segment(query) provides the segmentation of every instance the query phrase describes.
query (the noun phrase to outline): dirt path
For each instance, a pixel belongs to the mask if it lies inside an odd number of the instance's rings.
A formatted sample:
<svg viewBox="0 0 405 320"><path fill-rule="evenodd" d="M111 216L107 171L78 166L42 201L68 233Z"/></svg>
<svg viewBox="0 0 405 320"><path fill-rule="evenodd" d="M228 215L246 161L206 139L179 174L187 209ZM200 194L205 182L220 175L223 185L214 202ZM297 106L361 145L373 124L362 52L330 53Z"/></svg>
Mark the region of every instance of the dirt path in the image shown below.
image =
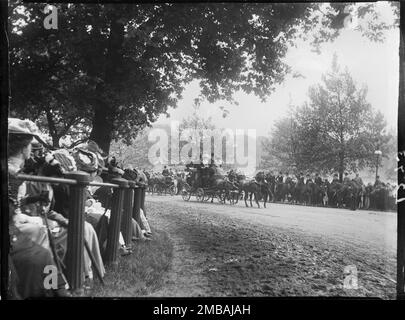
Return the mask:
<svg viewBox="0 0 405 320"><path fill-rule="evenodd" d="M151 206L149 212L152 212L148 217L149 221L160 229L168 233L173 243L174 250L172 266L171 270L165 278L164 284L160 290L154 292L149 296L160 297L188 297L209 296L208 285L208 281L204 276L202 267L204 262L201 256L196 256L191 251L190 244L184 239L184 235L179 231L175 221L172 220L167 216L160 214L162 208Z"/></svg>
<svg viewBox="0 0 405 320"><path fill-rule="evenodd" d="M148 197L147 208L148 217L153 225L167 231L174 244L174 257L172 267L161 290L154 292L153 296L318 296L377 296L383 298L395 298L395 214L301 207L272 204L266 209L244 208L246 207L205 203L185 202L178 197L155 197ZM357 274L357 288L345 289L343 285L349 279L344 267L352 269L352 275Z"/></svg>

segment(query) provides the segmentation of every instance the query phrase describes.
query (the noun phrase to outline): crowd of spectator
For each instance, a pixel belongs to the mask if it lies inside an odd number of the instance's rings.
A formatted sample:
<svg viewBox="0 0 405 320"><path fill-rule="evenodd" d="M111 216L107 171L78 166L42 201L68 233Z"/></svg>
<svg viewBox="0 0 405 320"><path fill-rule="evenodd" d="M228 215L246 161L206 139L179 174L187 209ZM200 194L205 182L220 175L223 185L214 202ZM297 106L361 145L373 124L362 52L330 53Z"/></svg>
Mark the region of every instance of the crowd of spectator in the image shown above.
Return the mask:
<svg viewBox="0 0 405 320"><path fill-rule="evenodd" d="M126 176L124 170L117 167L115 157L110 161L96 143L90 140L77 146L70 150L64 149L52 150L42 138L36 125L28 120L9 118L8 123L9 130L8 151L8 173L9 229L10 240L9 261L9 298L18 299L45 297L64 297L72 295L65 275L66 269L67 231L72 207L68 184L31 181L25 181L17 178L19 174L34 175L51 178L63 178L67 172L83 171L89 174L94 182L110 182L113 178ZM83 280L85 286L92 287L95 271L100 278L105 276L104 256L106 245L106 236L111 210L112 187L104 187L88 186L86 191L84 235ZM119 239L119 250L121 255L131 254L138 241L152 241L152 232L144 212L141 208L139 223L132 218L132 243L125 243L121 233ZM57 286L45 286L46 271L53 267L57 272ZM137 181L147 182L145 176L138 175Z"/></svg>

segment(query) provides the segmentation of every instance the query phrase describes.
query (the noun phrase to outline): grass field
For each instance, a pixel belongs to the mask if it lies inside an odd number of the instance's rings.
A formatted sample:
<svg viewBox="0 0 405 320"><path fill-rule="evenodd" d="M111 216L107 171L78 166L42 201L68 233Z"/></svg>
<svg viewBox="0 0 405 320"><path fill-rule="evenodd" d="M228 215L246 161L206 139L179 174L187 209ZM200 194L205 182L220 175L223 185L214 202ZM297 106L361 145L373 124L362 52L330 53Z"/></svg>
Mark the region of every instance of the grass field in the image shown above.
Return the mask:
<svg viewBox="0 0 405 320"><path fill-rule="evenodd" d="M145 296L162 286L165 273L169 270L171 264L173 252L173 245L166 232L158 230L152 228L153 236L153 240L144 242L140 241L136 242L133 253L131 255L119 257L118 267L114 268L106 267L106 274L104 279L105 285L103 286L99 281L95 279L93 289L89 295L96 297L138 297Z"/></svg>

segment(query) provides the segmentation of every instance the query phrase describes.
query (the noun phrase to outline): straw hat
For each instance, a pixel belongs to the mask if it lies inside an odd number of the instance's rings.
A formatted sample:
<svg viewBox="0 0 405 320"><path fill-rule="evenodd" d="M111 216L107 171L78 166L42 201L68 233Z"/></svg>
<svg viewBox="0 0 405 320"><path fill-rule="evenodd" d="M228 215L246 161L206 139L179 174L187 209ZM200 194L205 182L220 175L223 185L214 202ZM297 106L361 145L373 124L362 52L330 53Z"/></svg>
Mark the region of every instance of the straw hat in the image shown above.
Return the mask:
<svg viewBox="0 0 405 320"><path fill-rule="evenodd" d="M13 118L8 118L8 133L10 134L21 135L25 135L30 136L34 138L43 145L48 146L48 144L41 138L40 134L41 134L38 128L35 123L30 120L26 119L22 120L23 119Z"/></svg>

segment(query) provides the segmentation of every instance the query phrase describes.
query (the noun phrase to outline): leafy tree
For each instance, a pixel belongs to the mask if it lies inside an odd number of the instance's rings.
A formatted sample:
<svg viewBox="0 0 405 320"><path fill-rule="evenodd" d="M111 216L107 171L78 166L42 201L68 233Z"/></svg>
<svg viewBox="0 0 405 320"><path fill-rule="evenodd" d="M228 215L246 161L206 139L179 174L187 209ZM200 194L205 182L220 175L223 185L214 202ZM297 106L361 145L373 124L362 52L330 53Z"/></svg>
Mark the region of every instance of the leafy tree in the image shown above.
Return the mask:
<svg viewBox="0 0 405 320"><path fill-rule="evenodd" d="M331 71L324 75L321 84L309 88L309 96L310 102L297 109L294 119L284 119L277 124L271 140L271 146L272 150L279 160L294 164L301 170L309 169L315 171L338 172L341 179L345 170L354 171L375 165L375 150L381 150L386 158L388 151L387 144L391 137L386 132L386 123L383 116L380 112L373 112L371 105L366 101L367 87L358 88L347 69L343 71L338 66L336 54L333 60ZM295 123L293 128L289 127L289 122Z"/></svg>
<svg viewBox="0 0 405 320"><path fill-rule="evenodd" d="M297 161L298 150L300 141L300 137L298 137L297 124L296 120L291 116L289 117L283 118L275 122L272 132L272 139L267 139L263 141L263 149L264 153L262 166L266 165L269 167L281 170L287 170L291 171L295 169L300 170L301 162ZM274 151L278 151L275 155Z"/></svg>
<svg viewBox="0 0 405 320"><path fill-rule="evenodd" d="M148 159L148 151L151 145L151 144L148 140L148 134L149 130L145 129L140 132L137 137L133 139L129 145L123 140L114 141L111 143L110 154L111 156L115 156L120 166L126 167L129 165L140 168L144 169L148 169L152 167L152 166Z"/></svg>
<svg viewBox="0 0 405 320"><path fill-rule="evenodd" d="M59 137L71 134L76 126L88 129L91 134L79 133L96 141L107 153L112 139L122 139L129 144L138 131L154 122L159 114L166 112L168 107L175 107L185 85L193 79L199 79L203 97L211 102L221 99L232 100L233 91L241 90L258 95L264 100L283 79L289 68L282 61L288 47L301 32L311 30L314 25L321 26L322 32L313 39L314 44L333 39L338 35L342 19L346 17L342 5L338 4L327 5L326 15L319 9L326 6L319 4L206 3L196 4L58 4L58 30L48 30L43 27L43 21L46 15L42 11L45 5L13 1L9 5L12 114L42 121L47 127L56 147L59 143ZM373 36L380 37L379 30L389 27L376 23L381 29L367 29ZM366 12L372 12L373 8L366 8Z"/></svg>

